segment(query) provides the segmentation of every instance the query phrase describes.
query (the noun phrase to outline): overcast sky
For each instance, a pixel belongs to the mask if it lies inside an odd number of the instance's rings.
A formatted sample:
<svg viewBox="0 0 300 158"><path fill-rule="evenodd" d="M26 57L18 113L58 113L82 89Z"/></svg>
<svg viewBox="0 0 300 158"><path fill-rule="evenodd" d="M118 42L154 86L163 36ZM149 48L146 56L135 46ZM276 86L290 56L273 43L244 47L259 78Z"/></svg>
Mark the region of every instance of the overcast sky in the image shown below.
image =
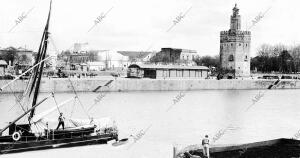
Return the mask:
<svg viewBox="0 0 300 158"><path fill-rule="evenodd" d="M215 55L219 54L219 37L220 31L229 29L230 16L235 3L237 3L242 19L242 29L244 30L251 25L252 21L260 12L264 12L271 7L264 17L250 30L252 33L252 40L251 55L254 56L258 46L264 43L274 44L281 43L288 45L300 44L300 5L299 0L192 0L98 0L53 0L52 13L50 27L51 37L56 48L51 44L50 48L52 51L56 49L60 50L70 49L75 42L88 42L91 49L114 50L134 50L138 51L153 50L160 50L161 47L172 47L196 50L201 55ZM1 0L0 9L0 47L4 47L13 46L17 47L22 46L36 51L38 47L46 20L49 6L49 0ZM33 8L26 18L22 21L10 32L9 31L15 24L17 19L24 11L25 15L31 8ZM112 10L89 32L88 31L95 23L96 18L110 9ZM190 8L191 8L187 13L169 32L166 31L173 25L173 21L182 13L186 12Z"/></svg>

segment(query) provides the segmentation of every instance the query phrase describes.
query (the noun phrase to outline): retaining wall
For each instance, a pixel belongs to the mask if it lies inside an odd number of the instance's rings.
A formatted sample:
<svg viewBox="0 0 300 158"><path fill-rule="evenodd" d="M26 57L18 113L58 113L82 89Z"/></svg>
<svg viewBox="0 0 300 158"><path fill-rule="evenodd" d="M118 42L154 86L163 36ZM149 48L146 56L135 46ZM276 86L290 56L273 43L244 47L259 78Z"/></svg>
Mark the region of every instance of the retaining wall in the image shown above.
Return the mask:
<svg viewBox="0 0 300 158"><path fill-rule="evenodd" d="M91 78L92 79L87 78L85 79L71 79L73 85L76 91L79 92L101 91L165 91L188 90L209 90L216 89L214 90L223 89L266 89L277 80L224 80L202 79L141 79L107 78L109 79ZM68 79L50 79L46 78L42 80L41 85L40 92L72 92L73 89ZM280 89L300 89L300 80L282 80L273 88ZM26 87L27 81L21 80L17 80L12 84L4 89L3 90L4 93L18 92L22 92ZM9 82L9 80L0 80L0 87Z"/></svg>

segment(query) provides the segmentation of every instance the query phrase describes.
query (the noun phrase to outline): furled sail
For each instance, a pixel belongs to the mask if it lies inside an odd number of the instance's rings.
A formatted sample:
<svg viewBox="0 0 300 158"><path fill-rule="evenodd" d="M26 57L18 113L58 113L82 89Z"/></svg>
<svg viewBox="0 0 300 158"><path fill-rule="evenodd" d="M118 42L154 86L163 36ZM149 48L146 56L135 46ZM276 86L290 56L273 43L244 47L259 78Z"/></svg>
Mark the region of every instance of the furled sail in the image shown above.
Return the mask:
<svg viewBox="0 0 300 158"><path fill-rule="evenodd" d="M34 65L35 65L41 62L41 63L32 70L32 74L30 79L27 85L26 89L23 94L23 101L25 108L29 109L29 108L33 106L37 103L37 99L39 95L39 92L42 75L45 62L44 59L46 58L46 54L47 50L49 33L48 31L49 27L50 16L51 10L51 3L53 2L50 2L50 8L46 25L44 29L43 35L41 40L39 48ZM34 115L35 109L32 109L30 113L28 121L29 119L29 122Z"/></svg>

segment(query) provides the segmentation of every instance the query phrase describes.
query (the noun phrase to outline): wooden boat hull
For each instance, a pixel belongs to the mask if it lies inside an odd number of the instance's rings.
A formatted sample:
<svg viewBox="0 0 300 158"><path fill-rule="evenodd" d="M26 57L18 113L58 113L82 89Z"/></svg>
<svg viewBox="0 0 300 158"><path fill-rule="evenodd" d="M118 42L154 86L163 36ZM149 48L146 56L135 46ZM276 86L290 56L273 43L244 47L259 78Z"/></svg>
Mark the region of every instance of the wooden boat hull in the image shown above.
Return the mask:
<svg viewBox="0 0 300 158"><path fill-rule="evenodd" d="M0 143L0 154L4 154L22 152L28 151L41 150L55 148L61 148L70 147L81 146L97 144L105 144L109 141L117 138L115 137L117 136L110 134L105 134L107 135L88 136L69 138L62 139L46 140L33 141L23 142L18 142Z"/></svg>
<svg viewBox="0 0 300 158"><path fill-rule="evenodd" d="M125 139L122 139L116 142L112 143L112 146L118 146L128 143L128 138L123 138Z"/></svg>
<svg viewBox="0 0 300 158"><path fill-rule="evenodd" d="M266 141L252 143L239 145L224 146L216 147L211 147L210 150L210 158L295 158L300 157L300 141L298 140L289 139L285 139L281 138L283 139L277 139ZM202 158L204 158L203 154L202 149L196 149L198 150L193 150L189 151L190 154L199 156ZM187 154L183 154L183 156L179 156L177 155L178 158L183 157L188 157Z"/></svg>

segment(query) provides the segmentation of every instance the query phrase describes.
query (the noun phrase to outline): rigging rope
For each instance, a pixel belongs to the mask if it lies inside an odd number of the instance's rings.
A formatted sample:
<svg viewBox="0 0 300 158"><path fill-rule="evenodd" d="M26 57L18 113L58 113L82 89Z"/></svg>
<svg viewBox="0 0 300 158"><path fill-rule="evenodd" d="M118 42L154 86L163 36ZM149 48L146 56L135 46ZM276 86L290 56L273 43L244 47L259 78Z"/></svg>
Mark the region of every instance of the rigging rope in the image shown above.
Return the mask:
<svg viewBox="0 0 300 158"><path fill-rule="evenodd" d="M77 97L79 104L80 102L81 107L86 115L87 115L90 120L91 118L88 113L85 109L81 101L78 96L76 91L71 80L70 79L68 75L68 79L70 82L70 84L72 88L75 95L76 95L76 99Z"/></svg>
<svg viewBox="0 0 300 158"><path fill-rule="evenodd" d="M23 106L19 100L19 99L15 94L15 93L12 89L10 85L8 85L8 86L16 99L16 100L19 104L22 110L25 112L25 110ZM13 105L9 110L10 111L17 103ZM6 81L5 81L6 83L8 82Z"/></svg>
<svg viewBox="0 0 300 158"><path fill-rule="evenodd" d="M71 80L70 81L70 77L68 75L68 79L72 88L73 91L76 96L76 98L77 98L80 105L84 112L88 117L90 119L92 118L90 116L84 107L81 101L78 96L76 91ZM54 41L50 35L49 39L50 37L51 42L50 42L53 46L56 52L59 53L59 52L54 42Z"/></svg>
<svg viewBox="0 0 300 158"><path fill-rule="evenodd" d="M76 103L76 102L75 98L74 100L71 112L70 117L71 118L72 118L75 107Z"/></svg>
<svg viewBox="0 0 300 158"><path fill-rule="evenodd" d="M54 92L52 92L52 96L55 102L58 112L61 113L61 111L59 109L58 104L54 95Z"/></svg>

